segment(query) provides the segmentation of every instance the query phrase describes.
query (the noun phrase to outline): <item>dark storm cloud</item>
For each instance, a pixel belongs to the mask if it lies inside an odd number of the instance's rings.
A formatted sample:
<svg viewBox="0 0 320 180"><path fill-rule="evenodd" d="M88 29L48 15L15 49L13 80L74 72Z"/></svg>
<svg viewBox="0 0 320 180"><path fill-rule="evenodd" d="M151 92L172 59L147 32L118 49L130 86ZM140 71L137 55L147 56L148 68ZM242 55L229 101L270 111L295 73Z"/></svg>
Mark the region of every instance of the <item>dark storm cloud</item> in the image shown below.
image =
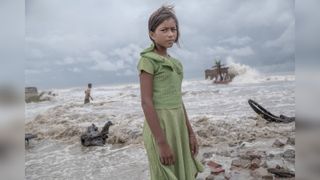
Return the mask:
<svg viewBox="0 0 320 180"><path fill-rule="evenodd" d="M68 1L54 0L38 1L32 0L26 2L26 83L48 87L81 85L91 81L98 84L137 81L136 63L139 57L139 52L151 43L147 34L147 21L150 14L164 3L156 1L97 1ZM170 52L183 62L186 77L201 77L204 69L211 67L214 59L218 57L223 60L232 59L236 62L243 63L262 71L294 71L294 0L279 1L275 0L259 1L237 1L233 0L219 1L204 0L200 1L176 1L174 4L181 28L181 48L174 47Z"/></svg>

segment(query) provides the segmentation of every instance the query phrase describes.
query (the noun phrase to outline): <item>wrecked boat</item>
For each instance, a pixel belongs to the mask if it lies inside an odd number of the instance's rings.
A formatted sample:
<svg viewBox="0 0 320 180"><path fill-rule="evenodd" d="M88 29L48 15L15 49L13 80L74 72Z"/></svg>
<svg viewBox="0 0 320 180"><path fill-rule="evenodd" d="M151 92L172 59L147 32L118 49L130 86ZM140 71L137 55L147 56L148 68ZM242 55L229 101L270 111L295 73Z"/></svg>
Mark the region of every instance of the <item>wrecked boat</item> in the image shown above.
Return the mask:
<svg viewBox="0 0 320 180"><path fill-rule="evenodd" d="M228 71L229 67L225 67L225 65L221 64L221 61L217 61L216 59L215 64L211 69L206 69L205 72L205 79L211 78L209 79L214 81L213 82L213 83L218 84L227 84L232 81L232 79L236 76Z"/></svg>
<svg viewBox="0 0 320 180"><path fill-rule="evenodd" d="M288 117L284 115L277 116L271 113L264 108L256 102L250 99L249 98L248 102L251 108L259 115L264 119L270 122L283 123L289 123L295 121L295 117Z"/></svg>

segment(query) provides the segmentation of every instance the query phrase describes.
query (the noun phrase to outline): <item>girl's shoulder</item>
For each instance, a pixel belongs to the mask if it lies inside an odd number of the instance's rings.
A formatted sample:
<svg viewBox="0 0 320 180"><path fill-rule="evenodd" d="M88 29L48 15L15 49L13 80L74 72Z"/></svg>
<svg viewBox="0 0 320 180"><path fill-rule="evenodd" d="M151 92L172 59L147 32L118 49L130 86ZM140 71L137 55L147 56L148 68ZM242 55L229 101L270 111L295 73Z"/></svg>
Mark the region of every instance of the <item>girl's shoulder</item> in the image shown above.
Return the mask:
<svg viewBox="0 0 320 180"><path fill-rule="evenodd" d="M170 57L170 59L173 63L179 67L181 67L182 69L183 66L180 60L176 58Z"/></svg>
<svg viewBox="0 0 320 180"><path fill-rule="evenodd" d="M154 74L157 69L158 69L158 65L151 59L146 57L141 57L137 65L137 68L139 72L139 74L142 70L148 72L150 74Z"/></svg>
<svg viewBox="0 0 320 180"><path fill-rule="evenodd" d="M154 61L154 59L146 57L140 57L138 64L138 66L141 65L146 64L153 65L153 66L157 65L157 61Z"/></svg>

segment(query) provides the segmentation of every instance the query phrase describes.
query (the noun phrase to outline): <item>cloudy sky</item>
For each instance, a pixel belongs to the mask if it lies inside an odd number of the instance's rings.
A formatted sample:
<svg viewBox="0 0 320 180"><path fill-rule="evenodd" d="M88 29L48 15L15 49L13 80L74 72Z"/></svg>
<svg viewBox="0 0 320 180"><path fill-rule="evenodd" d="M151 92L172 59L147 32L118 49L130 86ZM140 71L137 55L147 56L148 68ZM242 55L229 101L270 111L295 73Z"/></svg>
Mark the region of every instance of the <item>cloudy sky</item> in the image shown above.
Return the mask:
<svg viewBox="0 0 320 180"><path fill-rule="evenodd" d="M266 0L262 1L250 0L203 0L193 1L189 0L169 1L161 1L139 0L134 1L124 0L96 0L92 1L84 0L27 0L25 4L26 8L26 51L25 78L26 84L43 88L58 88L78 86L85 86L89 81L96 85L105 85L117 83L138 82L136 67L139 57L139 53L151 43L148 36L147 23L150 14L164 3L174 4L181 31L180 48L174 47L168 52L182 61L186 78L198 78L203 76L203 71L212 66L215 58L220 58L225 63L229 61L248 65L263 73L294 72L294 53L295 29L294 0Z"/></svg>

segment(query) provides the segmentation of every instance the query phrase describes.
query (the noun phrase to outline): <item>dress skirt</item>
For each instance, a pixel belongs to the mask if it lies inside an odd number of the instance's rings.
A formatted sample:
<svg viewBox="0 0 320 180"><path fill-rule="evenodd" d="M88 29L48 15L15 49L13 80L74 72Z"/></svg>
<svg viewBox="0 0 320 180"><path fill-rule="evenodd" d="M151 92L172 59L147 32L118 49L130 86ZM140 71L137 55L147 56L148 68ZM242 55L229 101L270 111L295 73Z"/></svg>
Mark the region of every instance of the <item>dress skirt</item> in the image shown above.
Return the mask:
<svg viewBox="0 0 320 180"><path fill-rule="evenodd" d="M183 107L179 107L172 109L156 109L157 115L160 122L160 125L165 134L168 143L174 154L175 158L175 164L167 166L163 165L160 161L158 150L158 147L156 143L152 133L145 119L144 122L143 133L144 145L146 149L149 162L150 174L151 180L194 180L197 173L203 171L203 167L201 163L194 158L193 158L190 150L188 130L186 124L186 122Z"/></svg>

